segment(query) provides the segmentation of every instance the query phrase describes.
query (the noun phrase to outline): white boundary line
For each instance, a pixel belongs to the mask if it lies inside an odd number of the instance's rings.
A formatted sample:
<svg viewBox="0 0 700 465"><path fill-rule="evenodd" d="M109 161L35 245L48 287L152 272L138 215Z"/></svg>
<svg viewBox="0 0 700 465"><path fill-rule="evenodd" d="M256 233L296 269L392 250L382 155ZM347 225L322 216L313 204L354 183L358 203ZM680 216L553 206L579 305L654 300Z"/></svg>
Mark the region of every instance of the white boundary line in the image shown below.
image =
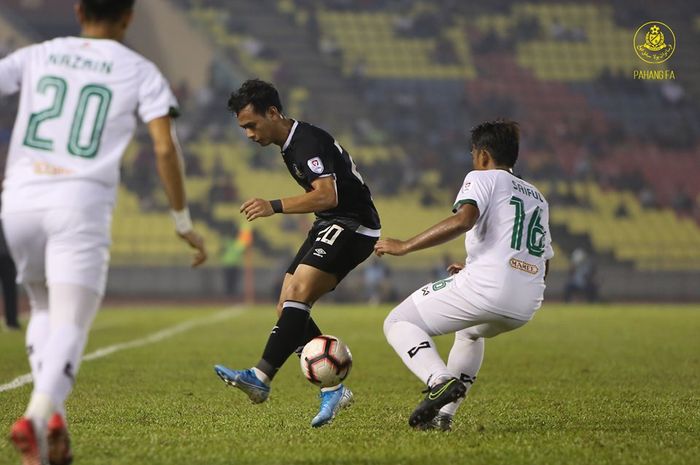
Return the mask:
<svg viewBox="0 0 700 465"><path fill-rule="evenodd" d="M235 308L218 312L210 316L204 318L192 319L164 329L142 338L101 348L84 356L82 361L89 361L99 359L120 351L144 346L156 343L198 327L205 326L232 318L238 316L246 310L239 308ZM0 393L16 389L25 385L32 383L32 378L31 374L24 374L7 383L0 385Z"/></svg>

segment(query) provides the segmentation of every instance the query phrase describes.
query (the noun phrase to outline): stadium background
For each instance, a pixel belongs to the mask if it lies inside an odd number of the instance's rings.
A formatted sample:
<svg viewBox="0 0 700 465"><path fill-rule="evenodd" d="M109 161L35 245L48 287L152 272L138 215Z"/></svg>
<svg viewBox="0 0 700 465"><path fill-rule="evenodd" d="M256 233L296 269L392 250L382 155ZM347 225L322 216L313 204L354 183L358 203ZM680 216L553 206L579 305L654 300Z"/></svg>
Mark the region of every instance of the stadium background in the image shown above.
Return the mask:
<svg viewBox="0 0 700 465"><path fill-rule="evenodd" d="M455 192L470 167L468 129L483 120L505 115L521 122L521 158L515 170L540 188L551 204L551 227L556 250L547 296L561 299L575 249L586 250L595 262L602 300L699 300L700 296L700 124L700 5L695 1L561 1L557 2L376 0L141 0L126 43L158 64L173 85L183 110L177 127L185 154L191 210L207 239L212 259L203 271L191 272L181 244L173 239L172 225L158 181L147 135L142 128L125 155L118 203L114 217L109 296L218 298L226 294L226 267L243 267L231 300L275 298L283 271L310 224L309 216L276 216L254 222L248 232L237 208L249 196L273 198L299 192L273 148L262 149L247 141L226 110L227 95L248 77L259 77L277 84L289 116L311 122L330 131L349 151L370 186L382 218L384 236L407 237L448 214ZM31 42L78 33L71 0L1 0L0 5L0 56ZM384 299L402 295L440 274L446 259L463 260L463 243L459 239L445 246L398 259L384 259L391 273L367 264L338 288L336 300L367 300L365 281L385 277ZM632 44L636 28L651 20L662 20L674 30L678 46L672 58L662 65L647 65L635 55ZM11 99L0 102L0 153L6 153L17 102ZM633 71L649 69L673 69L676 80L634 80Z"/></svg>

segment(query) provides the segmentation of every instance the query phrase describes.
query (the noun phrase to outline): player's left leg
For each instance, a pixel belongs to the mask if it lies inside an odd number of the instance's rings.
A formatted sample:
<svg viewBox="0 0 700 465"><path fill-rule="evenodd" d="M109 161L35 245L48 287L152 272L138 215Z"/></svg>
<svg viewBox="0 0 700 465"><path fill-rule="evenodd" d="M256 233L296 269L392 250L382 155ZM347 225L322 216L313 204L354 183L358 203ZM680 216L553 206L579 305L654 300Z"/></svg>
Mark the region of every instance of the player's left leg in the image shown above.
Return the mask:
<svg viewBox="0 0 700 465"><path fill-rule="evenodd" d="M471 388L476 381L478 373L483 362L485 339L497 336L502 333L515 330L527 322L487 312L483 312L482 319L483 323L474 325L456 332L454 342L449 354L447 366L448 370L461 380L466 388L465 397L459 399L442 407L432 426L447 432L451 428L452 420L459 406L467 396Z"/></svg>
<svg viewBox="0 0 700 465"><path fill-rule="evenodd" d="M44 219L48 239L45 252L46 280L48 284L49 333L40 354L41 368L35 381L33 393L27 410L27 416L40 419L47 425L48 453L50 463L59 465L70 463L72 456L66 420L65 402L73 387L81 362L90 327L100 306L106 285L109 256L109 235L111 223L111 208L107 205L84 210L59 209L48 212Z"/></svg>
<svg viewBox="0 0 700 465"><path fill-rule="evenodd" d="M256 367L272 380L278 370L292 353L298 348L306 332L312 305L320 297L334 289L339 281L335 275L306 264L300 264L297 268L285 290L285 299L280 317L268 340L261 361Z"/></svg>
<svg viewBox="0 0 700 465"><path fill-rule="evenodd" d="M43 227L44 211L3 214L3 227L8 245L17 267L18 280L26 289L31 307L31 314L25 337L28 356L33 379L37 379L41 364L40 356L49 332L48 292L45 283L45 262L46 232ZM47 459L47 445L45 433L48 424L40 418L32 418L25 414L13 424L10 435L12 441L22 457L23 463L27 464L38 463Z"/></svg>

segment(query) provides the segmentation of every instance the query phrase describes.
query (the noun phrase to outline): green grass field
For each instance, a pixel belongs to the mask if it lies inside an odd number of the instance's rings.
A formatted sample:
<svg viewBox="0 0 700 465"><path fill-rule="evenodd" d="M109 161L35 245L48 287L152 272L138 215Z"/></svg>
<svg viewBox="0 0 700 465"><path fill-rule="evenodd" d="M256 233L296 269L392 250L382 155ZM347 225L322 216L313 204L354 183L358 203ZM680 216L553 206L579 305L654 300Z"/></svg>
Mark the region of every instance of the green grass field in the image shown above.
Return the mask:
<svg viewBox="0 0 700 465"><path fill-rule="evenodd" d="M211 369L217 361L241 368L256 363L274 319L271 307L237 308L215 320L201 320L224 310L220 308L124 308L103 310L95 324L86 353L115 344L136 340L192 319L200 325L151 344L121 350L99 359L84 362L74 392L68 404L76 465L215 464L525 464L700 464L700 308L693 306L612 305L598 307L546 305L529 325L489 341L479 379L457 417L453 433L415 432L407 426L407 417L420 399L422 387L385 342L381 328L389 307L369 308L318 304L314 315L324 331L341 336L352 347L354 367L348 380L357 397L354 405L340 414L332 425L316 430L308 426L318 407L317 390L302 377L296 357L291 358L275 380L269 402L253 406L240 392L224 386ZM28 371L21 334L0 332L0 385ZM31 385L0 393L0 424L6 430L23 411ZM0 441L0 465L19 463L8 441ZM452 342L449 337L437 339L446 355Z"/></svg>

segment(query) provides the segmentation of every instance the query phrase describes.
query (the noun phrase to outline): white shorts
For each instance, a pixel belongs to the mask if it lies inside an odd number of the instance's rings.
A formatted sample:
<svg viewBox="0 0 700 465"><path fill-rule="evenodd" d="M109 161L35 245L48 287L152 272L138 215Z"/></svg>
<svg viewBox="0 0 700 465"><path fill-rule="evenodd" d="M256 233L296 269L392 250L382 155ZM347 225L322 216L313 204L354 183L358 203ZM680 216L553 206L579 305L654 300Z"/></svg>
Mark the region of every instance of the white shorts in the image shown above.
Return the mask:
<svg viewBox="0 0 700 465"><path fill-rule="evenodd" d="M475 298L470 296L473 292L469 288L460 286L453 277L426 284L417 290L407 298L404 304L400 304L396 310L402 312L402 307L413 307L422 321L424 330L432 336L457 332L463 330L468 332L467 336L473 339L482 337L489 338L524 325L529 320L520 320L481 309L474 305ZM413 305L405 305L409 301Z"/></svg>
<svg viewBox="0 0 700 465"><path fill-rule="evenodd" d="M105 290L109 260L110 233L112 210L110 205L100 205L83 210L61 209L2 213L2 223L7 243L17 269L17 282L21 284L38 283L56 283L80 285L92 289L102 296Z"/></svg>

